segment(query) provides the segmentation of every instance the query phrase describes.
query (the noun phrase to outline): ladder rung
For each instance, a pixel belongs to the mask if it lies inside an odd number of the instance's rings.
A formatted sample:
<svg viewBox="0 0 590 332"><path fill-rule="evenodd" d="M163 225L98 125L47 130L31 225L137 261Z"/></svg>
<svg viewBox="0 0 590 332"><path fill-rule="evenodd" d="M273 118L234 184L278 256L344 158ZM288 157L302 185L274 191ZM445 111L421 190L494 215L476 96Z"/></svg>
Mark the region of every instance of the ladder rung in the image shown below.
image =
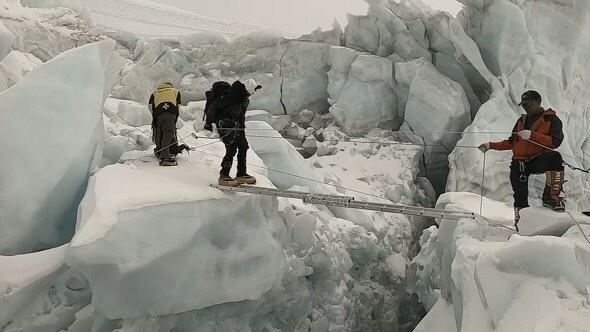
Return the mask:
<svg viewBox="0 0 590 332"><path fill-rule="evenodd" d="M251 186L239 186L235 187L221 186L213 184L210 186L221 190L241 192L265 195L277 197L284 197L302 199L305 203L350 208L369 210L393 213L449 219L461 219L466 218L475 219L475 214L466 212L456 211L451 211L442 209L428 208L397 204L391 204L355 201L353 197L345 196L314 194L303 192Z"/></svg>

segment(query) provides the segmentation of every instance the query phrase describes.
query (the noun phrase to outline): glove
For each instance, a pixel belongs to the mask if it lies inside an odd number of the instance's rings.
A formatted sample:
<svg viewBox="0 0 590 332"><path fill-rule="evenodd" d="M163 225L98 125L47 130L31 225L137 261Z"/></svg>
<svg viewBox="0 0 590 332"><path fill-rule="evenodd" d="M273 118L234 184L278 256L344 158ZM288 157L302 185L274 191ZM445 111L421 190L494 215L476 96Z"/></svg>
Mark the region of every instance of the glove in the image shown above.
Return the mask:
<svg viewBox="0 0 590 332"><path fill-rule="evenodd" d="M518 135L523 139L526 140L530 140L532 132L529 130L523 130L519 132L518 131Z"/></svg>
<svg viewBox="0 0 590 332"><path fill-rule="evenodd" d="M478 149L484 153L486 153L489 149L490 151L490 143L488 142L486 143L484 143L478 146Z"/></svg>
<svg viewBox="0 0 590 332"><path fill-rule="evenodd" d="M205 135L210 139L214 139L219 138L219 134L218 133L216 124L212 123L206 123L204 127L204 129L209 131L212 133Z"/></svg>

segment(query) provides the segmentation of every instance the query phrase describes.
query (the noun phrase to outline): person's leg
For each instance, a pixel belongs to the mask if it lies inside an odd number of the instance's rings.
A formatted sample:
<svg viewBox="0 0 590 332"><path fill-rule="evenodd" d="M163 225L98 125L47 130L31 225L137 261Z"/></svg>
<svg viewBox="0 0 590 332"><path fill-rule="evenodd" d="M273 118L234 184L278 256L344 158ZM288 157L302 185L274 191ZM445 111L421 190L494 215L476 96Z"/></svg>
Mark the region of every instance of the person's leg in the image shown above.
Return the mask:
<svg viewBox="0 0 590 332"><path fill-rule="evenodd" d="M237 163L237 171L236 180L241 184L256 184L256 177L247 174L247 151L249 147L246 137L244 132L240 132L237 136L236 140L238 145Z"/></svg>
<svg viewBox="0 0 590 332"><path fill-rule="evenodd" d="M237 158L237 176L243 176L247 174L247 150L250 149L244 133L239 133L236 138L237 145L238 149Z"/></svg>
<svg viewBox="0 0 590 332"><path fill-rule="evenodd" d="M511 185L513 189L514 205L514 217L516 230L518 231L518 223L520 218L520 214L519 212L521 209L529 206L528 201L528 176L529 174L527 170L526 163L522 161L513 160L510 166L510 179Z"/></svg>
<svg viewBox="0 0 590 332"><path fill-rule="evenodd" d="M518 160L513 160L510 167L510 180L514 194L513 193L514 201L514 206L520 208L524 208L529 206L528 199L528 174L529 176L528 168L526 162L516 161Z"/></svg>
<svg viewBox="0 0 590 332"><path fill-rule="evenodd" d="M557 211L561 211L565 210L565 203L563 198L561 195L565 178L562 155L556 151L551 151L542 154L534 158L530 162L530 168L532 173L537 174L545 173L546 178L545 187L543 193L543 205Z"/></svg>
<svg viewBox="0 0 590 332"><path fill-rule="evenodd" d="M162 112L157 118L159 126L161 130L161 135L160 146L158 150L161 150L159 154L161 159L171 159L172 155L170 151L170 146L174 143L175 133L175 115L167 112Z"/></svg>
<svg viewBox="0 0 590 332"><path fill-rule="evenodd" d="M160 126L159 128L156 118L152 124L152 139L153 143L157 146L153 149L155 154L159 159L159 152L161 144L161 131Z"/></svg>
<svg viewBox="0 0 590 332"><path fill-rule="evenodd" d="M239 183L234 179L230 175L231 168L233 163L233 160L236 154L238 149L238 145L233 131L223 130L218 130L221 139L225 146L226 152L221 164L220 176L218 182L219 185L228 186L237 186ZM225 127L219 126L223 129Z"/></svg>
<svg viewBox="0 0 590 332"><path fill-rule="evenodd" d="M221 168L220 175L226 176L230 176L230 171L233 163L233 159L236 154L238 147L235 141L225 145L226 151L226 152L221 164Z"/></svg>

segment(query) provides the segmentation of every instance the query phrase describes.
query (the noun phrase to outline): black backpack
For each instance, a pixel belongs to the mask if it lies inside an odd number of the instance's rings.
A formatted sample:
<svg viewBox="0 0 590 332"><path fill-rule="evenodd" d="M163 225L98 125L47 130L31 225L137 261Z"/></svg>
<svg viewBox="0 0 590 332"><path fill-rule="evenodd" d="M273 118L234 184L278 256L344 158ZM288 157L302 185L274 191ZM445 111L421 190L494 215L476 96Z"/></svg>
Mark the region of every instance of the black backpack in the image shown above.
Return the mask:
<svg viewBox="0 0 590 332"><path fill-rule="evenodd" d="M231 90L231 84L225 81L218 81L213 84L211 89L205 93L206 97L206 103L203 117L203 121L205 121L207 112L210 105L214 100L219 99L225 99L229 97Z"/></svg>

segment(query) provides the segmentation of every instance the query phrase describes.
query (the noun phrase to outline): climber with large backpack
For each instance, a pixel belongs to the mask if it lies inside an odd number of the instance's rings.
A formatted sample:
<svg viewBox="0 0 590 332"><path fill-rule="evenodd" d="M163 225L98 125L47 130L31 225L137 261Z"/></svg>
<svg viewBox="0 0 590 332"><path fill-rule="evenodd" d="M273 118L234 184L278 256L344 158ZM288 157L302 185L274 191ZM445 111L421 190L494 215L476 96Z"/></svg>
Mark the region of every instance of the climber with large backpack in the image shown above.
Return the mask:
<svg viewBox="0 0 590 332"><path fill-rule="evenodd" d="M179 106L181 102L181 97L180 92L170 83L166 82L159 85L158 87L150 97L148 106L152 115L152 138L156 146L154 151L156 155L160 160L160 166L177 166L176 154L182 151L178 146L177 140L176 123L179 116Z"/></svg>
<svg viewBox="0 0 590 332"><path fill-rule="evenodd" d="M562 155L554 150L560 146L564 138L561 121L554 110L541 107L542 96L536 91L531 90L524 92L518 106L522 106L526 112L517 121L512 131L512 135L506 140L499 142L491 142L480 144L479 149L485 153L490 149L495 150L512 150L513 154L510 170L510 180L514 193L515 225L518 231L519 211L523 208L528 207L528 178L530 174L538 174L545 173L546 177L545 187L542 198L543 206L559 212L565 211L565 201L563 193L563 185L565 178Z"/></svg>
<svg viewBox="0 0 590 332"><path fill-rule="evenodd" d="M238 80L231 84L223 81L215 82L211 90L206 92L207 99L205 109L205 122L204 129L210 131L218 133L226 148L226 152L221 164L220 176L218 180L218 185L229 186L237 186L241 184L255 184L257 179L247 173L247 168L246 157L249 146L245 134L245 113L249 103L249 98L254 92L263 87L256 83L254 79L248 79L244 84ZM235 178L230 177L230 171L233 163L233 159L237 152L237 173Z"/></svg>

